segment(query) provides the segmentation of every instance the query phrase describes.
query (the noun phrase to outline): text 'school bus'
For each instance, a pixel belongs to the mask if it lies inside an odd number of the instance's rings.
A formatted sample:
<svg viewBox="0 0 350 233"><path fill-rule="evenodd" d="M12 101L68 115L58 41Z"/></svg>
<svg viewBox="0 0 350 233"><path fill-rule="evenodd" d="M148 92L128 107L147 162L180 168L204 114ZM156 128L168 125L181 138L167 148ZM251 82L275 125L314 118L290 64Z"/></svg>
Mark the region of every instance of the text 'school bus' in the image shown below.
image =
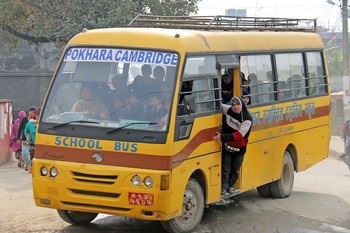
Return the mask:
<svg viewBox="0 0 350 233"><path fill-rule="evenodd" d="M44 103L37 134L35 157L33 164L33 186L35 202L37 206L57 209L61 218L69 223L79 225L88 224L100 213L140 219L161 221L165 229L170 232L189 232L200 223L205 207L230 196L221 197L221 144L213 140L214 134L222 129L222 75L227 74L232 81L232 95L241 96L243 87L249 90L250 103L248 108L253 118L253 126L246 155L235 188L243 192L256 188L261 197L287 198L292 192L294 173L305 170L328 156L330 136L330 91L322 40L315 31L317 23L313 20L274 18L242 18L222 16L210 17L172 17L139 15L128 27L91 30L85 30L70 40L59 63ZM242 75L250 82L242 82Z"/></svg>

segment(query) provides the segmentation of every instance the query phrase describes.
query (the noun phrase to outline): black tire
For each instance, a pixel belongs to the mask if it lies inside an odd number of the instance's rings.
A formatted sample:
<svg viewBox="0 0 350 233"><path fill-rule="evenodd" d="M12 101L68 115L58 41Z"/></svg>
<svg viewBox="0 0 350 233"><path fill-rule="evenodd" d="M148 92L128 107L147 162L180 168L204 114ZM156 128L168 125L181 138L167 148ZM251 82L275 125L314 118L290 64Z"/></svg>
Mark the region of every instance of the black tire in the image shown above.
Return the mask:
<svg viewBox="0 0 350 233"><path fill-rule="evenodd" d="M98 214L96 213L80 212L76 211L58 210L57 210L59 215L64 221L73 225L84 226L82 225L87 225L96 218Z"/></svg>
<svg viewBox="0 0 350 233"><path fill-rule="evenodd" d="M257 190L260 197L264 197L265 198L270 197L272 196L271 191L269 185L270 184L267 184L257 187Z"/></svg>
<svg viewBox="0 0 350 233"><path fill-rule="evenodd" d="M280 179L273 182L269 184L270 189L271 193L271 196L275 198L284 198L289 197L292 192L294 181L294 165L292 160L291 155L288 151L285 151L282 166L282 173Z"/></svg>
<svg viewBox="0 0 350 233"><path fill-rule="evenodd" d="M180 233L191 232L200 222L202 218L204 210L205 205L204 204L204 196L203 191L200 185L196 180L191 178L188 182L184 194L182 210L182 215L167 221L162 221L161 223L164 229L171 233Z"/></svg>

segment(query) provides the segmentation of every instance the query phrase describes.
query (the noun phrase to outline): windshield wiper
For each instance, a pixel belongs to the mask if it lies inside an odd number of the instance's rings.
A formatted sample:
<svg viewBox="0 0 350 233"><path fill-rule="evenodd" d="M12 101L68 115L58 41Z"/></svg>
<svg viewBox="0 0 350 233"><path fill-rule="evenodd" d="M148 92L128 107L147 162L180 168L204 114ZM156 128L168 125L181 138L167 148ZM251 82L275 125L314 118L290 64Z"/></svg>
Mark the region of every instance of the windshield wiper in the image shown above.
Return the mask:
<svg viewBox="0 0 350 233"><path fill-rule="evenodd" d="M107 132L107 134L111 134L121 129L128 127L132 125L154 125L159 123L156 122L133 122L129 123L124 123L126 124L120 127L115 128Z"/></svg>
<svg viewBox="0 0 350 233"><path fill-rule="evenodd" d="M99 124L101 123L96 121L80 120L76 120L72 121L69 121L64 123L60 123L53 126L52 129L58 128L63 126L68 125L72 123L84 123L95 124Z"/></svg>

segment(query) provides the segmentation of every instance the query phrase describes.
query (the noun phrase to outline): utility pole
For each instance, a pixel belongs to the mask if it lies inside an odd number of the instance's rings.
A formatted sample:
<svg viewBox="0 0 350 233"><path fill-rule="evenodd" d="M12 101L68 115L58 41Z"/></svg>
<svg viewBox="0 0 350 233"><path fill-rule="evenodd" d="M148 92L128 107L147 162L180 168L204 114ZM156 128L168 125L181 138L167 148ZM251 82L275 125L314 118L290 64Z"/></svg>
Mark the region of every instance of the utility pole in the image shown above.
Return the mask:
<svg viewBox="0 0 350 233"><path fill-rule="evenodd" d="M350 119L350 86L349 65L349 56L348 35L348 0L338 0L342 3L340 5L334 4L336 3L332 0L327 0L327 4L328 3L332 5L336 5L341 8L342 16L342 42L343 64L343 102L344 106L343 111L344 115L344 119Z"/></svg>
<svg viewBox="0 0 350 233"><path fill-rule="evenodd" d="M342 30L342 34L343 40L342 38L343 44L342 43L343 52L343 76L345 77L349 76L349 55L348 36L348 0L342 0L342 24L343 28Z"/></svg>
<svg viewBox="0 0 350 233"><path fill-rule="evenodd" d="M349 75L349 55L348 36L348 0L338 0L342 2L340 3L342 4L338 5L332 0L327 0L327 4L328 3L332 5L335 5L341 8L342 18L342 42L343 62L343 77L348 77ZM345 88L350 88L350 84ZM349 92L348 96L350 94Z"/></svg>
<svg viewBox="0 0 350 233"><path fill-rule="evenodd" d="M342 0L341 8L342 14L342 41L343 63L343 92L344 114L344 119L350 119L350 87L349 66L349 56L348 35L348 0Z"/></svg>

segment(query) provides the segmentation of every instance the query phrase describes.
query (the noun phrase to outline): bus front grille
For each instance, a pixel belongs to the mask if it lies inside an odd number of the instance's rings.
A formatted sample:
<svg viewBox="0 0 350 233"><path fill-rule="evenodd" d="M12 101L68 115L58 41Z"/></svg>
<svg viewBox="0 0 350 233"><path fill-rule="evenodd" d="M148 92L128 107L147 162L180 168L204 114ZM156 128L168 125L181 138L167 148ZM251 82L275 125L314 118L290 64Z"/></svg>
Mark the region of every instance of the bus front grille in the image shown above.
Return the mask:
<svg viewBox="0 0 350 233"><path fill-rule="evenodd" d="M84 182L102 184L107 184L111 185L115 184L116 181L118 177L117 175L102 175L90 174L73 171L73 173L72 171L73 176L72 178L79 182Z"/></svg>

